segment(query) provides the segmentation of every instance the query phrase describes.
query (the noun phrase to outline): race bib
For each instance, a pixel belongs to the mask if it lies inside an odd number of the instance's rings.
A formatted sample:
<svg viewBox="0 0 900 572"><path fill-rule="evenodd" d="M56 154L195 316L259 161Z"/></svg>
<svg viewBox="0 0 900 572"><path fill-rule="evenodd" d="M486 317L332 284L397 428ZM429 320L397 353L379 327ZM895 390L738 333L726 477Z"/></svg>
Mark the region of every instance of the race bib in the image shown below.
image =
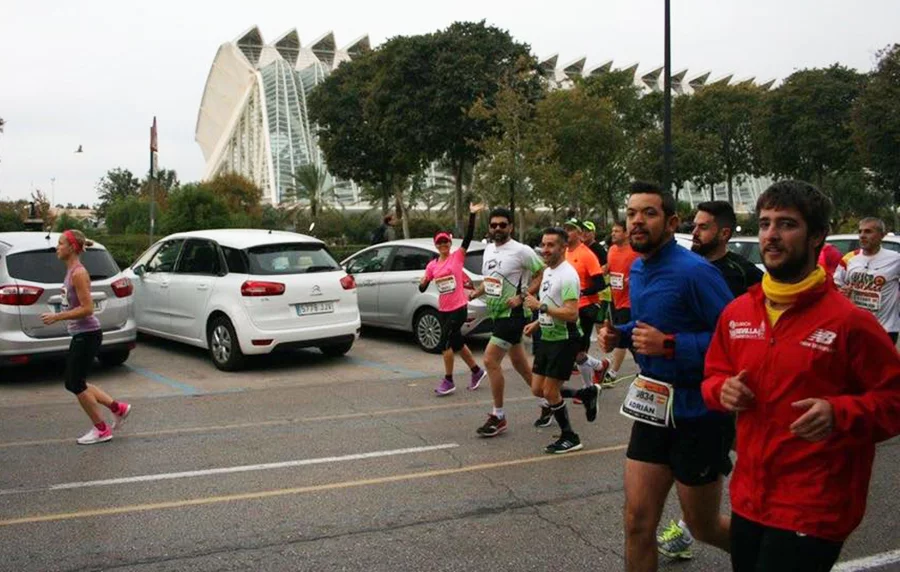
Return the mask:
<svg viewBox="0 0 900 572"><path fill-rule="evenodd" d="M851 301L858 307L874 312L878 312L881 307L881 293L877 292L853 289L851 292Z"/></svg>
<svg viewBox="0 0 900 572"><path fill-rule="evenodd" d="M626 397L620 409L621 414L631 419L659 427L669 427L672 419L672 412L674 389L672 385L642 376L638 376L629 387Z"/></svg>
<svg viewBox="0 0 900 572"><path fill-rule="evenodd" d="M456 282L454 276L450 275L451 276L447 276L435 279L435 283L439 294L445 294L450 293L456 290Z"/></svg>
<svg viewBox="0 0 900 572"><path fill-rule="evenodd" d="M610 273L610 285L612 289L619 290L624 290L624 275L621 273Z"/></svg>
<svg viewBox="0 0 900 572"><path fill-rule="evenodd" d="M502 294L503 286L501 280L493 277L485 277L483 281L484 286L486 294L491 297L500 297Z"/></svg>
<svg viewBox="0 0 900 572"><path fill-rule="evenodd" d="M538 317L539 325L542 327L552 327L554 324L554 320L548 313L544 312L540 312Z"/></svg>

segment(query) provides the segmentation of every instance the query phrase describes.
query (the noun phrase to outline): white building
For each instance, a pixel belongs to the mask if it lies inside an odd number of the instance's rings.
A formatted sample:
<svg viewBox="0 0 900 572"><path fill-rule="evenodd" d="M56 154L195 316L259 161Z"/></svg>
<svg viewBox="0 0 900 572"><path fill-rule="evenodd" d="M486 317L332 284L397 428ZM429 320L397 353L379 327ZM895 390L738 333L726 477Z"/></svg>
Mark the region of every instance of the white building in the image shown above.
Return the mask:
<svg viewBox="0 0 900 572"><path fill-rule="evenodd" d="M263 189L264 200L277 204L289 199L296 167L312 163L325 167L307 111L307 95L337 66L371 49L367 35L338 50L332 31L303 46L296 30L291 30L270 43L265 43L258 28L253 27L237 38L220 46L210 69L198 114L195 137L206 159L205 180L223 172L234 171L248 177ZM640 71L638 62L616 69L610 60L585 71L586 58L582 57L560 67L557 54L540 61L539 66L551 89L565 89L572 86L575 78L583 74L596 75L619 69L631 73L636 86L648 92L663 89L662 65ZM692 93L706 85L731 83L731 73L710 81L710 71L690 76L685 68L672 75L673 93ZM735 209L741 211L751 209L758 195L768 184L767 180L749 179L735 183ZM355 183L328 178L336 191L330 201L349 208L367 208ZM709 199L709 190L700 191L688 185L680 198L694 204ZM716 198L726 199L725 184L715 187ZM426 184L433 185L441 179L432 168ZM772 88L774 79L758 85L766 89ZM755 79L750 78L733 83L751 83Z"/></svg>

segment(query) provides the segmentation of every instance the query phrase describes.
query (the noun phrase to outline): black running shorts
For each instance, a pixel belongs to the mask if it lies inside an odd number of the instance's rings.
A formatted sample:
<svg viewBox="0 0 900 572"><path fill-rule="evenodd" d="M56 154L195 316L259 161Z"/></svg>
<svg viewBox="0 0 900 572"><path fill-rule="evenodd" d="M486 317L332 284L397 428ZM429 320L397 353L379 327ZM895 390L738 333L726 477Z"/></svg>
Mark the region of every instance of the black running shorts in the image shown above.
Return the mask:
<svg viewBox="0 0 900 572"><path fill-rule="evenodd" d="M577 338L568 340L556 341L541 340L535 354L532 371L536 374L561 381L565 381L570 378L577 354L581 349L581 340Z"/></svg>
<svg viewBox="0 0 900 572"><path fill-rule="evenodd" d="M592 334L599 315L599 308L596 304L593 304L583 307L578 310L579 320L579 325L582 331L581 343L580 350L587 352L590 347Z"/></svg>
<svg viewBox="0 0 900 572"><path fill-rule="evenodd" d="M442 336L438 348L441 352L451 349L455 352L459 352L464 347L464 341L461 330L468 316L468 306L463 306L458 309L446 312L439 312L439 317L442 327L441 332Z"/></svg>
<svg viewBox="0 0 900 572"><path fill-rule="evenodd" d="M89 370L102 344L102 331L98 330L73 335L66 361L65 380L65 386L67 390L76 395L80 394L87 388L86 379Z"/></svg>
<svg viewBox="0 0 900 572"><path fill-rule="evenodd" d="M664 428L637 421L634 422L626 455L628 459L649 463L670 466L676 481L686 486L702 486L715 482L720 475L727 475L731 472L732 464L729 455L734 438L734 421L732 417L717 415L703 418L676 420L676 426Z"/></svg>
<svg viewBox="0 0 900 572"><path fill-rule="evenodd" d="M526 322L524 315L520 314L504 318L494 319L491 340L504 349L508 349L512 346L520 343L522 338L523 332Z"/></svg>

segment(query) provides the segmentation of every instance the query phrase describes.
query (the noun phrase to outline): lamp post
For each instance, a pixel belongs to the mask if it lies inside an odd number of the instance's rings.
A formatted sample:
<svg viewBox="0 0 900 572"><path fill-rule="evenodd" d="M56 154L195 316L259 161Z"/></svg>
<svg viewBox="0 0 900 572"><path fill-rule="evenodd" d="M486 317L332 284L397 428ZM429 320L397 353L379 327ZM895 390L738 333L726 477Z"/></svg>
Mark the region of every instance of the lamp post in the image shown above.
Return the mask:
<svg viewBox="0 0 900 572"><path fill-rule="evenodd" d="M668 192L671 188L672 158L671 109L671 37L670 14L670 0L664 0L665 7L664 12L664 105L663 128L664 143L663 154L663 189Z"/></svg>

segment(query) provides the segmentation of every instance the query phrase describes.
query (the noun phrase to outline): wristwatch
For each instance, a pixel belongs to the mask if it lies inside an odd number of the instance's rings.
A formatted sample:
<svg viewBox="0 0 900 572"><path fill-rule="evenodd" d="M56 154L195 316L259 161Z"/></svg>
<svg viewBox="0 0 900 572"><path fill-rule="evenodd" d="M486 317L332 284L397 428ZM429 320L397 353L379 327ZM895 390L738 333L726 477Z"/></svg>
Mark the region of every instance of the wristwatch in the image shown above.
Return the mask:
<svg viewBox="0 0 900 572"><path fill-rule="evenodd" d="M539 311L542 313L547 313L548 309L549 309L548 304L544 303L542 303L539 308Z"/></svg>

